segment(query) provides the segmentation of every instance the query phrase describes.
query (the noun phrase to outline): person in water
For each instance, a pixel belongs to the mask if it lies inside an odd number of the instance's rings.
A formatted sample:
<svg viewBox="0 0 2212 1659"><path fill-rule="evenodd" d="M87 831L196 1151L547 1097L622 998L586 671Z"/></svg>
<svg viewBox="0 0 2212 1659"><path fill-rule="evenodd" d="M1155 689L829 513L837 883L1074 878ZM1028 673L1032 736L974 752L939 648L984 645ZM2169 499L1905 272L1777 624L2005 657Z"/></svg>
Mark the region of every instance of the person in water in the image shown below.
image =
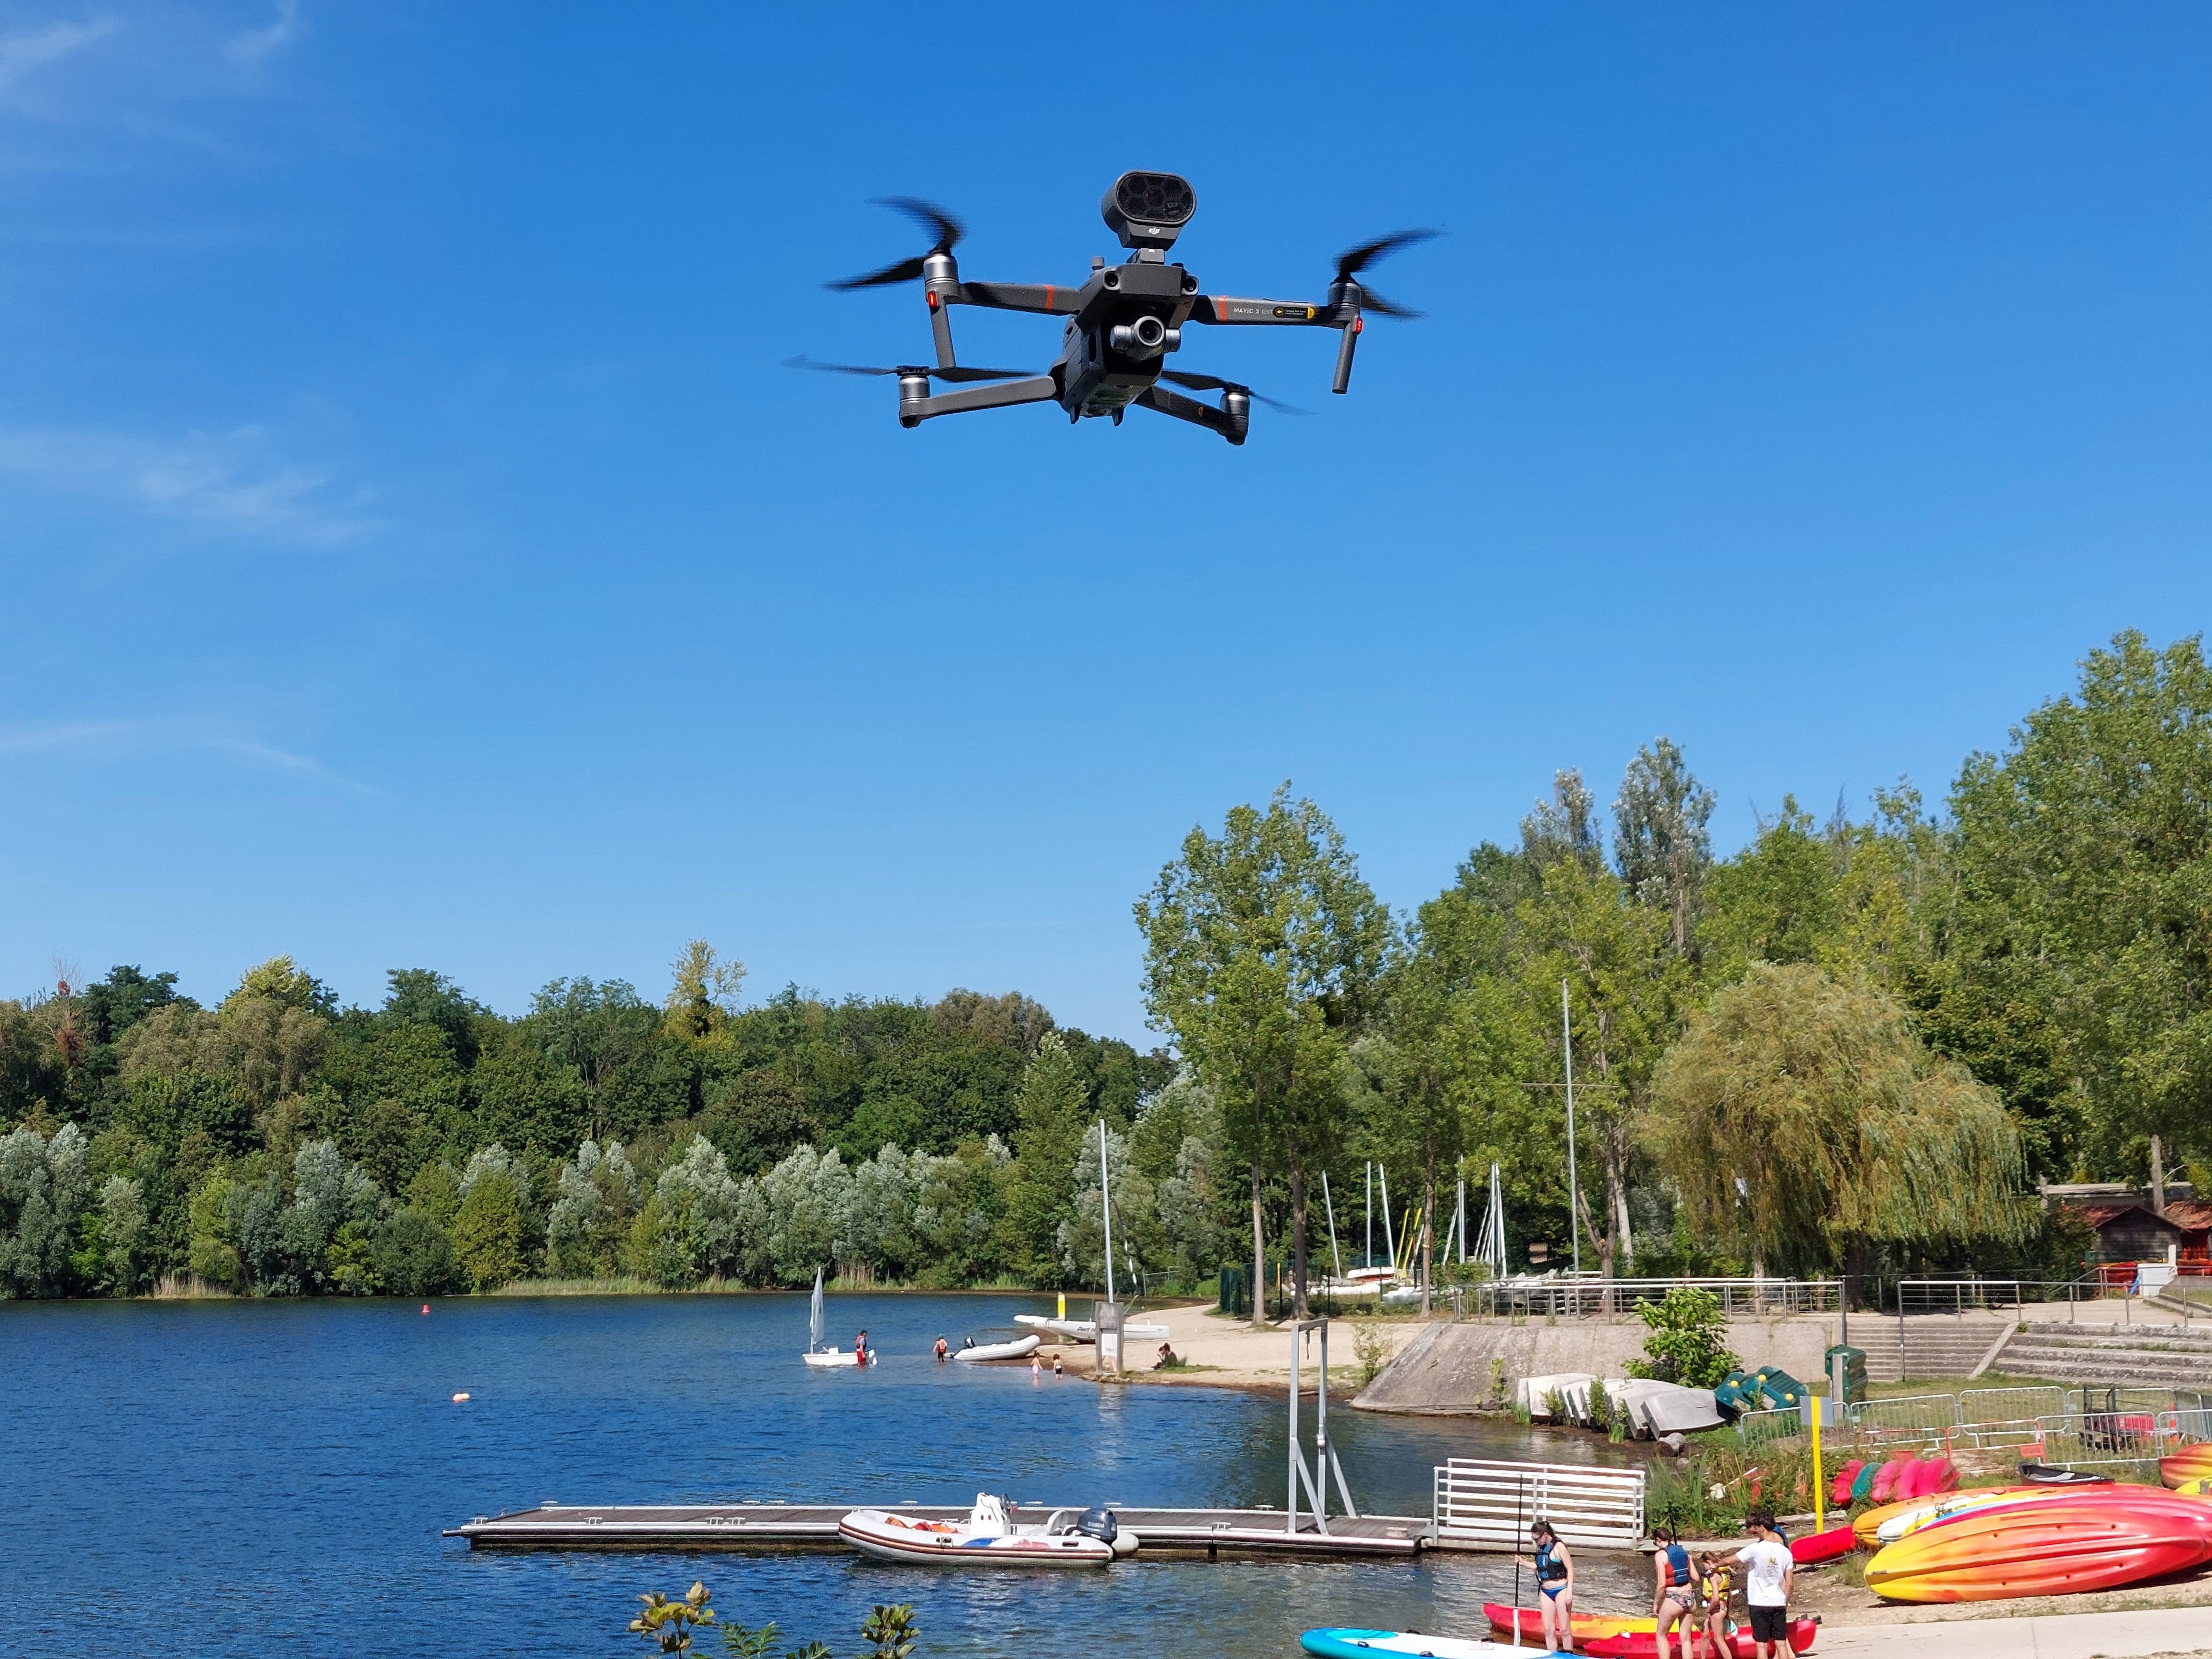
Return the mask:
<svg viewBox="0 0 2212 1659"><path fill-rule="evenodd" d="M1679 1624L1678 1643L1682 1659L1690 1659L1697 1629L1696 1613L1700 1604L1697 1576L1688 1554L1673 1528L1662 1525L1653 1529L1655 1586L1654 1613L1657 1659L1666 1659L1669 1632Z"/></svg>
<svg viewBox="0 0 2212 1659"><path fill-rule="evenodd" d="M934 1356L940 1364L945 1362L949 1356L949 1346L946 1340L941 1334L934 1344Z"/></svg>
<svg viewBox="0 0 2212 1659"><path fill-rule="evenodd" d="M867 1334L866 1329L862 1328L856 1337L855 1350L856 1364L865 1365L869 1363L869 1352L867 1345Z"/></svg>
<svg viewBox="0 0 2212 1659"><path fill-rule="evenodd" d="M1064 1374L1064 1368L1061 1356L1059 1352L1054 1351L1053 1364L1053 1373L1055 1377L1061 1377Z"/></svg>
<svg viewBox="0 0 2212 1659"><path fill-rule="evenodd" d="M1539 1592L1543 1639L1549 1651L1571 1654L1575 1651L1571 1627L1575 1568L1571 1555L1554 1533L1548 1520L1539 1517L1531 1527L1530 1536L1534 1547L1533 1558L1535 1578Z"/></svg>

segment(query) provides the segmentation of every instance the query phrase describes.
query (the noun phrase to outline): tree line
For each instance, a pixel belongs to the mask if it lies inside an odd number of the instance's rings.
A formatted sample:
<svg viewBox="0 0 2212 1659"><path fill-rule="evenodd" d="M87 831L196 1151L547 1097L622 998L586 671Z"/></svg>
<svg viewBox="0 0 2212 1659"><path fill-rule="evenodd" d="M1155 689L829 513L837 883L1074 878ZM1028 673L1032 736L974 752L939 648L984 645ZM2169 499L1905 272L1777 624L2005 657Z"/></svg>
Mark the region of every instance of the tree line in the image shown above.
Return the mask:
<svg viewBox="0 0 2212 1659"><path fill-rule="evenodd" d="M2081 1240L2029 1199L2035 1180L2139 1176L2153 1138L2203 1186L2212 1175L2212 682L2196 638L2159 650L2130 633L2085 659L2076 688L2027 714L2001 752L1969 757L1937 813L1905 782L1820 822L1787 797L1739 854L1711 855L1712 795L1663 737L1637 754L1606 808L1577 770L1561 770L1509 845L1477 845L1443 890L1407 915L1390 913L1321 808L1289 791L1193 831L1137 906L1147 1010L1174 1054L1063 1029L1033 1000L957 991L933 1005L783 993L745 1005L741 965L694 941L656 1003L620 981L553 980L517 1018L493 1013L434 971L394 970L380 1007L346 1007L288 957L256 967L213 1008L179 994L174 975L118 966L96 983L1 1006L0 1286L14 1296L138 1293L166 1279L258 1293L427 1293L541 1277L799 1285L825 1262L849 1277L922 1285L1096 1285L1103 1279L1102 1169L1115 1194L1116 1267L1158 1288L1196 1289L1237 1258L1304 1289L1322 1253L1350 1243L1357 1172L1379 1159L1431 1256L1455 1178L1503 1170L1511 1249L1581 1247L1600 1272L1892 1273L1964 1263L2078 1272ZM1571 1216L1564 1095L1573 1068L1579 1206Z"/></svg>

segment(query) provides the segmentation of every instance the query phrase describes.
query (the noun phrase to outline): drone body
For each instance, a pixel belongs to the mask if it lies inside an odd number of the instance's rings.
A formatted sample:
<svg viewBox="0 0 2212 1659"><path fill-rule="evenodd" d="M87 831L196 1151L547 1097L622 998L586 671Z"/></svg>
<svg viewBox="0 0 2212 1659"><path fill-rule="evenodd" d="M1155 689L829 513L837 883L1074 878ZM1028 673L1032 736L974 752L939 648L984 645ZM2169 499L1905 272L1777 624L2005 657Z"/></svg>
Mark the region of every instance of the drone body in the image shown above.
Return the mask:
<svg viewBox="0 0 2212 1659"><path fill-rule="evenodd" d="M897 377L900 424L909 428L937 416L1033 403L1056 402L1073 421L1104 415L1118 424L1127 407L1137 405L1208 428L1239 446L1246 438L1255 392L1236 381L1167 368L1165 356L1181 348L1187 325L1303 326L1336 329L1340 334L1334 391L1346 392L1364 312L1414 317L1363 288L1356 276L1367 263L1433 232L1407 231L1346 252L1322 303L1202 295L1197 276L1165 255L1195 211L1195 196L1188 182L1172 174L1134 172L1123 174L1107 191L1101 212L1131 257L1117 266L1095 258L1088 280L1076 287L964 282L951 252L963 228L945 210L909 198L887 201L938 232L929 252L831 287L848 289L921 280L931 319L937 363L878 369L793 361L793 366ZM1067 317L1059 359L1036 374L960 366L954 352L949 307L961 304ZM1218 405L1183 396L1161 382L1222 393ZM955 383L951 390L933 392L932 379Z"/></svg>

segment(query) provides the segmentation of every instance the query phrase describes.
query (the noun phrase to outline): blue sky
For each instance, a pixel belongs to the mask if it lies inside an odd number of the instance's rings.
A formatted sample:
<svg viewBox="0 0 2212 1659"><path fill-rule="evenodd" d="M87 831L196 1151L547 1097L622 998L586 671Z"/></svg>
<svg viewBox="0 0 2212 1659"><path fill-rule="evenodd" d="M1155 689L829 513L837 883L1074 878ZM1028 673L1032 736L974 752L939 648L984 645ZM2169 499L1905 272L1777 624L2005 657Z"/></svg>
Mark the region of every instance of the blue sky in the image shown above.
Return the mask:
<svg viewBox="0 0 2212 1659"><path fill-rule="evenodd" d="M1143 1037L1132 903L1188 828L1289 778L1335 816L1389 902L1417 905L1479 839L1508 836L1557 766L1582 766L1605 798L1638 744L1669 733L1717 793L1723 851L1792 789L1819 811L1908 774L1932 795L2124 626L2165 641L2204 625L2212 505L2212 15L2201 8L1475 6L1313 15L1316 27L1092 7L972 15L941 9L70 3L0 5L0 993L132 961L215 997L249 963L288 949L349 999L376 1000L386 967L435 966L508 1011L554 975L624 975L656 996L683 939L702 933L775 986L907 996L1020 988L1088 1030ZM1193 331L1178 366L1241 376L1311 416L1258 415L1245 448L1139 411L1119 429L1030 408L897 428L890 384L786 372L784 357L912 361L928 341L917 290L831 295L820 283L919 250L912 228L868 198L911 191L961 212L969 278L1077 281L1110 243L1097 198L1129 167L1186 173L1200 206L1177 252L1209 290L1318 296L1340 247L1412 223L1450 233L1372 273L1429 319L1370 327L1350 398L1330 397L1328 336ZM1044 364L1053 324L961 313L969 362Z"/></svg>

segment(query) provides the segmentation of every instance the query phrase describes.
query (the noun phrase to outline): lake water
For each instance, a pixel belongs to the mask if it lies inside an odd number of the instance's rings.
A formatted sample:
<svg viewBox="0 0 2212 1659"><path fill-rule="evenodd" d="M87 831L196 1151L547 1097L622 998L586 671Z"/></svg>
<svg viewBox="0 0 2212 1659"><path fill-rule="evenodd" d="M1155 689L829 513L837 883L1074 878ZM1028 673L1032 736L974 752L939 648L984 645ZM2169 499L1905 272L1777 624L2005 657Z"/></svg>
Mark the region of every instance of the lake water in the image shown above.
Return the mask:
<svg viewBox="0 0 2212 1659"><path fill-rule="evenodd" d="M440 1528L538 1503L969 1501L980 1489L1047 1503L1280 1505L1285 1490L1284 1401L1213 1389L1103 1389L1078 1379L1033 1381L1025 1368L937 1366L927 1356L933 1338L1007 1335L1013 1312L1049 1310L1042 1297L833 1297L830 1328L841 1346L863 1325L887 1358L869 1372L813 1372L799 1364L807 1320L803 1296L460 1300L411 1302L0 1304L0 1652L435 1655L489 1651L587 1655L647 1650L623 1630L641 1592L708 1582L722 1615L851 1652L872 1603L912 1601L930 1655L1059 1651L1110 1638L1141 1650L1288 1656L1304 1627L1346 1623L1479 1634L1483 1600L1510 1596L1514 1570L1505 1559L1449 1554L1409 1564L1133 1559L1101 1573L960 1573L878 1565L846 1554L665 1556L473 1553ZM1577 1460L1618 1455L1587 1436L1531 1436L1507 1424L1380 1417L1343 1410L1331 1425L1361 1509L1425 1516L1433 1465L1451 1455ZM1641 1561L1584 1562L1589 1591L1632 1595L1644 1582Z"/></svg>

